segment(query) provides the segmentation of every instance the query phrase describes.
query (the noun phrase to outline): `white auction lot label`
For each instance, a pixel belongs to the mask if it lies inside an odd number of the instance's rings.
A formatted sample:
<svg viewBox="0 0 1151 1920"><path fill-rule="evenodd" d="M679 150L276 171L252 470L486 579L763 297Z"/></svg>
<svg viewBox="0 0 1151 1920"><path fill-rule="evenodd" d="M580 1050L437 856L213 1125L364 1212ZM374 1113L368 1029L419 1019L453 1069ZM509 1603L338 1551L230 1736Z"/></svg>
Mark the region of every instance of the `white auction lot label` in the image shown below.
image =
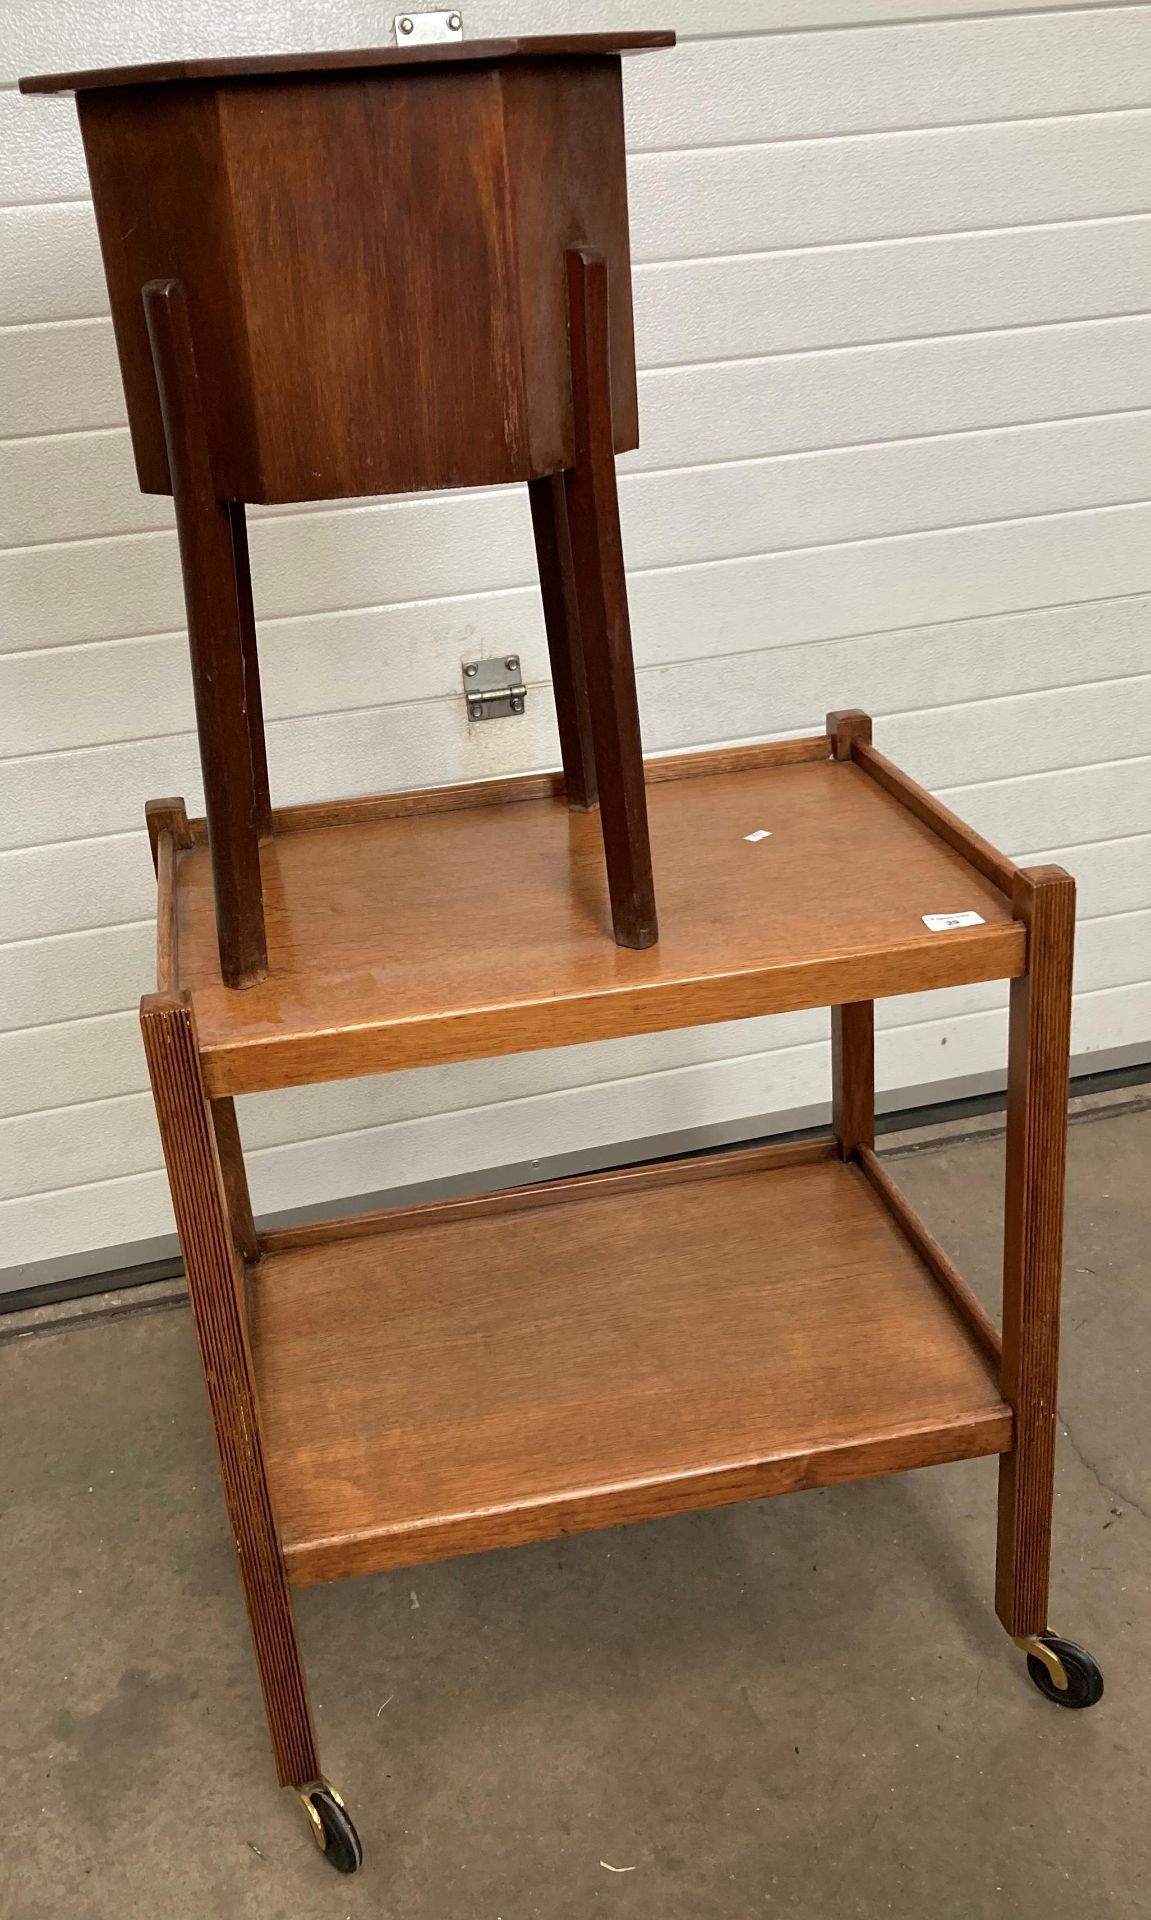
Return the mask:
<svg viewBox="0 0 1151 1920"><path fill-rule="evenodd" d="M923 923L932 931L942 931L985 924L984 917L971 910L950 913L935 913L922 915Z"/></svg>

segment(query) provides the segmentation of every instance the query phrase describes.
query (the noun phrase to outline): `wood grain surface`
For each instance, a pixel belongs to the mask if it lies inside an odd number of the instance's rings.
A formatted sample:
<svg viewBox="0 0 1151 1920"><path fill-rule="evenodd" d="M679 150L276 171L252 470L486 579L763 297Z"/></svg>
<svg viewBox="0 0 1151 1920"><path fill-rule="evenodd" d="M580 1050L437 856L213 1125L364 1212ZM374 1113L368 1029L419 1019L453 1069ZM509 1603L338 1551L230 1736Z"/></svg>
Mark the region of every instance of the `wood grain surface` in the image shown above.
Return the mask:
<svg viewBox="0 0 1151 1920"><path fill-rule="evenodd" d="M281 503L526 481L572 465L573 423L563 253L575 243L596 247L611 265L609 434L619 451L636 447L638 434L621 70L618 54L599 46L582 53L551 44L546 58L370 59L335 63L319 72L292 60L260 72L81 90L77 100L140 484L145 493L171 490L140 303L141 286L168 277L184 285L200 371L215 493L222 500Z"/></svg>
<svg viewBox="0 0 1151 1920"><path fill-rule="evenodd" d="M209 1103L217 1153L231 1234L238 1253L245 1262L256 1262L261 1255L255 1224L234 1100L223 1098Z"/></svg>
<svg viewBox="0 0 1151 1920"><path fill-rule="evenodd" d="M557 770L539 773L516 774L443 786L427 786L386 793L308 803L274 809L275 830L285 832L362 823L425 813L434 813L565 796L565 776ZM644 758L645 783L649 784L827 760L828 740L823 734L805 737ZM207 843L206 825L201 819L187 822L192 843Z"/></svg>
<svg viewBox="0 0 1151 1920"><path fill-rule="evenodd" d="M221 974L231 988L246 987L265 974L267 954L260 885L259 838L269 825L270 810L243 515L216 496L212 474L203 384L195 353L185 290L177 280L151 281L143 290L142 307L150 340L177 518L198 737L212 865Z"/></svg>
<svg viewBox="0 0 1151 1920"><path fill-rule="evenodd" d="M875 1133L875 1032L874 1001L867 1000L831 1007L832 1079L832 1106L833 1126L842 1158L850 1161L861 1147L873 1148ZM851 761L856 745L872 743L872 717L860 708L828 712L825 725L836 761Z"/></svg>
<svg viewBox="0 0 1151 1920"><path fill-rule="evenodd" d="M251 1276L252 1331L270 1479L290 1576L296 1583L402 1564L1001 1449L1010 1442L1010 1419L987 1360L860 1171L830 1159L698 1178L688 1160L679 1179L618 1176L574 1182L571 1194L518 1195L514 1205L396 1225L386 1233L269 1251Z"/></svg>
<svg viewBox="0 0 1151 1920"><path fill-rule="evenodd" d="M401 46L179 60L22 77L18 88L26 94L197 80L227 80L250 76L453 65L577 56L588 57L660 50L675 45L675 33L668 29L633 32L522 36L468 40L421 47Z"/></svg>
<svg viewBox="0 0 1151 1920"><path fill-rule="evenodd" d="M596 775L614 938L621 947L643 950L655 944L658 932L640 727L613 448L612 355L610 337L610 276L603 253L578 247L566 253L573 431L572 455L564 483Z"/></svg>
<svg viewBox="0 0 1151 1920"><path fill-rule="evenodd" d="M1075 882L1057 866L1022 870L1016 886L1016 909L1028 928L1028 970L1011 987L1003 1271L1003 1394L1015 1411L1015 1449L1001 1462L995 1606L1005 1627L1013 1635L1035 1634L1047 1629L1054 1489L1071 1001L1075 926Z"/></svg>
<svg viewBox="0 0 1151 1920"><path fill-rule="evenodd" d="M243 1270L231 1237L210 1109L203 1095L191 1009L181 999L156 995L142 1001L140 1020L216 1442L223 1489L236 1550L280 1784L302 1785L316 1778L320 1770L307 1687L269 1492L243 1300Z"/></svg>
<svg viewBox="0 0 1151 1920"><path fill-rule="evenodd" d="M868 1000L831 1007L833 1125L843 1160L851 1160L859 1148L873 1146L875 1133L875 1038L874 1001Z"/></svg>
<svg viewBox="0 0 1151 1920"><path fill-rule="evenodd" d="M1023 966L1024 934L1005 896L854 764L828 761L752 765L736 750L712 763L742 770L706 774L706 755L684 761L690 779L660 778L647 785L654 867L661 898L661 941L645 954L613 945L598 819L569 809L560 793L510 806L480 805L278 833L261 851L270 956L268 980L236 996L219 979L207 851L198 845L178 855L180 981L194 996L208 1091L220 1095L926 989L1012 975ZM927 932L921 914L974 907L985 924L940 935Z"/></svg>
<svg viewBox="0 0 1151 1920"><path fill-rule="evenodd" d="M832 1134L820 1134L797 1141L780 1142L695 1156L690 1159L648 1163L467 1196L334 1218L327 1217L263 1231L258 1237L259 1256L332 1242L473 1221L494 1213L506 1217L517 1212L570 1204L573 1200L603 1198L625 1191L628 1197L668 1185L681 1186L685 1180L728 1179L739 1173L815 1164L837 1157L837 1144Z"/></svg>
<svg viewBox="0 0 1151 1920"><path fill-rule="evenodd" d="M244 706L251 764L255 818L260 837L268 837L273 829L257 633L245 507L241 502L229 501L227 507L231 532L243 669Z"/></svg>
<svg viewBox="0 0 1151 1920"><path fill-rule="evenodd" d="M885 1205L915 1251L949 1298L957 1313L982 1347L998 1376L1001 1371L1003 1345L1001 1335L992 1317L958 1271L940 1244L922 1223L890 1173L869 1145L860 1143L855 1156L864 1176Z"/></svg>
<svg viewBox="0 0 1151 1920"><path fill-rule="evenodd" d="M1010 894L1016 871L1011 860L978 834L933 795L929 793L871 745L869 738L852 740L851 757L864 768L873 780L888 791L966 859L996 887Z"/></svg>
<svg viewBox="0 0 1151 1920"><path fill-rule="evenodd" d="M586 810L596 805L597 789L586 675L564 482L561 473L530 482L528 489L560 745L565 791L570 805Z"/></svg>

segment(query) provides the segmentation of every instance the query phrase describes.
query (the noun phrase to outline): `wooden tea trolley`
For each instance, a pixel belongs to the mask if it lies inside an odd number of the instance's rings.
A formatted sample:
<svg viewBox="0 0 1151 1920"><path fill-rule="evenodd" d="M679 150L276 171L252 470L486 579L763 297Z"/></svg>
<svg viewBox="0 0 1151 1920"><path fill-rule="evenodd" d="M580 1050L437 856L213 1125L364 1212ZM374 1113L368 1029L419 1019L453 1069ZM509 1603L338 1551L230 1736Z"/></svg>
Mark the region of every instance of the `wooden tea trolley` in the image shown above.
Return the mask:
<svg viewBox="0 0 1151 1920"><path fill-rule="evenodd" d="M208 817L163 800L147 808L158 882L158 990L142 1002L142 1028L276 1764L333 1865L351 1872L362 1858L352 1818L322 1773L291 1603L292 1586L977 1455L1001 1456L996 1610L1044 1695L1070 1708L1098 1701L1103 1681L1091 1656L1047 1631L1075 885L1059 868L1018 869L883 757L861 712L834 713L816 737L666 758L640 759L612 450L636 442L618 56L671 36L635 35L191 66L37 81L79 90L142 484L176 491ZM273 810L268 793L241 502L486 480L529 482L563 745L564 772ZM250 1205L234 1099L255 1091L820 1006L831 1007L833 1124L826 1136L262 1233ZM878 998L996 979L1011 980L1002 1333L874 1154L873 1004ZM434 290L468 290L486 329L470 367L435 374L434 348L460 331ZM348 190L326 211L306 195L315 140ZM453 224L443 181L467 159L469 223ZM426 356L419 379L393 377L403 342ZM218 200L193 218L195 169Z"/></svg>

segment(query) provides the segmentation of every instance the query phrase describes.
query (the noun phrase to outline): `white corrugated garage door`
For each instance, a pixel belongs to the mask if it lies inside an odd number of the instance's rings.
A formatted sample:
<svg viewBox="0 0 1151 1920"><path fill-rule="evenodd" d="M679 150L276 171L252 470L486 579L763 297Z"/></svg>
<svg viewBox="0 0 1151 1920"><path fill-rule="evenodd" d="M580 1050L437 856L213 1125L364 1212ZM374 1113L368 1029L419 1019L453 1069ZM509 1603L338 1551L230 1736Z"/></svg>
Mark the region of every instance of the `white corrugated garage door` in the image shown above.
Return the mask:
<svg viewBox="0 0 1151 1920"><path fill-rule="evenodd" d="M993 0L695 0L678 10L646 0L472 0L467 33L673 24L687 35L678 50L627 66L643 438L621 486L646 743L650 750L811 729L829 705L869 707L881 745L1013 855L1066 863L1082 887L1074 1046L1081 1062L1151 1053L1151 166L1151 6L996 6ZM0 1269L152 1241L172 1229L133 1007L150 983L152 880L140 818L145 797L180 790L200 806L177 559L168 504L136 492L72 102L16 96L19 71L274 47L378 43L391 19L361 3L139 7L16 0L0 101L0 846L0 1181ZM518 771L556 761L526 497L492 492L389 504L256 512L252 529L275 795L281 801ZM804 1015L304 1090L244 1103L257 1204L275 1208L697 1129L758 1127L826 1097L826 1017ZM915 1098L998 1069L1004 1049L1003 993L983 986L882 1008L881 1083ZM469 730L459 695L460 655L515 647L534 686L525 719Z"/></svg>

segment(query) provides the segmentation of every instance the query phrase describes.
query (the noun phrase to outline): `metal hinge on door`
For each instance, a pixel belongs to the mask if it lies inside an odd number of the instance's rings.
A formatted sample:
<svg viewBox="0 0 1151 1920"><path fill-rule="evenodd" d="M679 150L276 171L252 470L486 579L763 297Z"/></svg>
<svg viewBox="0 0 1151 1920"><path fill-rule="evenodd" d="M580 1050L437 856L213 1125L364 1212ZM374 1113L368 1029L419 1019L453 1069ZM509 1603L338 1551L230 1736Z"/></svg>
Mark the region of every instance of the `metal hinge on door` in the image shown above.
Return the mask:
<svg viewBox="0 0 1151 1920"><path fill-rule="evenodd" d="M464 663L462 670L464 690L469 721L478 721L523 714L526 702L526 689L523 682L520 658L517 653Z"/></svg>

